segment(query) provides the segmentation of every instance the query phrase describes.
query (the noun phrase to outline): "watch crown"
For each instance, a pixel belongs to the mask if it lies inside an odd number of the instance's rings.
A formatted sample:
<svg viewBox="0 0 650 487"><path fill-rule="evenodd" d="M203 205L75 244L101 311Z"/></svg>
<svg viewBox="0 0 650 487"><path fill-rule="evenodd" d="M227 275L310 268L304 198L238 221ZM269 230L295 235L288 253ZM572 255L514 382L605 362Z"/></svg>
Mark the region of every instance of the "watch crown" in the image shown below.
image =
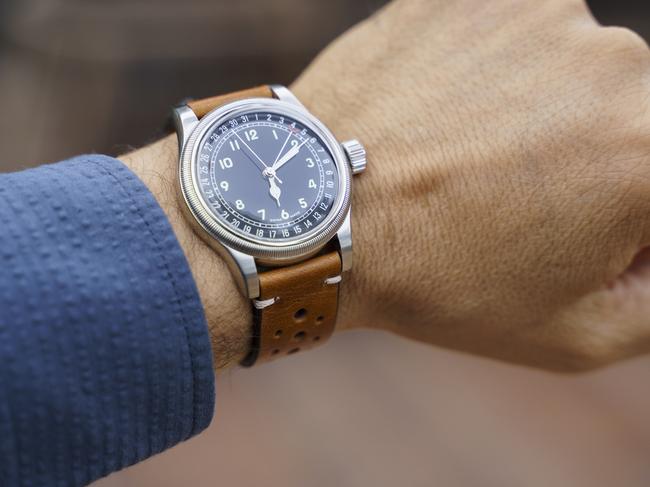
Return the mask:
<svg viewBox="0 0 650 487"><path fill-rule="evenodd" d="M362 173L366 168L367 162L366 155L366 151L363 145L357 139L353 139L343 142L341 145L348 159L353 175Z"/></svg>

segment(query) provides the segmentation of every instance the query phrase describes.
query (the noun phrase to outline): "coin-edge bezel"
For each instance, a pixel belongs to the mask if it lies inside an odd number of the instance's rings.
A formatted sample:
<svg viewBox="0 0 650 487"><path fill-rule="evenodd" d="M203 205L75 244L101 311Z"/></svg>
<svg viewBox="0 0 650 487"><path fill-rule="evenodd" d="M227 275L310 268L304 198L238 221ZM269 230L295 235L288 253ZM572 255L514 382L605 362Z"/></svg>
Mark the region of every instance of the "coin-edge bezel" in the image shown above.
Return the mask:
<svg viewBox="0 0 650 487"><path fill-rule="evenodd" d="M180 161L179 175L181 194L191 214L208 236L233 249L258 258L282 261L312 254L332 239L344 221L350 207L351 176L346 157L338 141L326 126L305 109L288 102L275 99L253 98L233 102L218 108L204 116L192 132L182 150ZM332 157L339 174L339 190L332 208L323 222L308 234L277 242L264 241L251 236L246 238L232 231L227 225L214 215L200 193L196 173L197 160L199 153L200 143L209 131L229 119L247 113L260 111L288 116L295 119L313 131L324 142Z"/></svg>

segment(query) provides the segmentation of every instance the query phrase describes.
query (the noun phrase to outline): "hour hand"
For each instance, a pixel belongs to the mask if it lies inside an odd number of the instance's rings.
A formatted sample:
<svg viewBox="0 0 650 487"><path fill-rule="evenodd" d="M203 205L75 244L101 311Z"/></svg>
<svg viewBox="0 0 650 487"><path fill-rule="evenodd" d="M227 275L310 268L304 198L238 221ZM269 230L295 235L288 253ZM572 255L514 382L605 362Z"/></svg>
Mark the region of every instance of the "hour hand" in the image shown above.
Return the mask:
<svg viewBox="0 0 650 487"><path fill-rule="evenodd" d="M273 177L269 177L271 178L268 178L269 184L270 185L269 190L271 197L275 199L278 207L282 206L281 205L280 201L281 191L280 187L276 184L275 180Z"/></svg>

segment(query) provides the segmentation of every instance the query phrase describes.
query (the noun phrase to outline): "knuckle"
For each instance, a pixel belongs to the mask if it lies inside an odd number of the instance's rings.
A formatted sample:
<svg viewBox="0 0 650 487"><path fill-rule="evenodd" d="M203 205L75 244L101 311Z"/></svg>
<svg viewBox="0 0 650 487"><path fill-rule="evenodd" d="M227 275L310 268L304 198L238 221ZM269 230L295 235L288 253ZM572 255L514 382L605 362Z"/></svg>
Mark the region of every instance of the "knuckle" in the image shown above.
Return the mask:
<svg viewBox="0 0 650 487"><path fill-rule="evenodd" d="M577 39L576 48L573 52L573 71L575 79L583 82L585 100L589 98L610 115L619 115L617 122L623 122L631 111L638 110L647 92L646 86L650 72L650 51L644 39L632 30L622 27L608 27L597 26L581 31ZM606 117L602 117L603 124L612 121Z"/></svg>
<svg viewBox="0 0 650 487"><path fill-rule="evenodd" d="M547 368L552 371L562 373L575 373L586 372L600 368L613 362L619 357L621 350L612 336L595 331L580 313L576 314L572 313L572 317L566 316L558 321L554 320L549 323L553 338L545 344L545 355L548 359Z"/></svg>
<svg viewBox="0 0 650 487"><path fill-rule="evenodd" d="M592 371L605 366L613 361L612 354L601 348L596 348L581 346L568 346L562 350L559 357L553 364L551 368L553 371L562 373L573 374Z"/></svg>
<svg viewBox="0 0 650 487"><path fill-rule="evenodd" d="M644 351L639 349L640 337L639 331L627 326L624 319L613 321L609 318L609 313L593 312L604 305L597 305L601 298L590 300L589 310L585 309L574 310L564 318L554 322L552 327L557 333L548 350L552 358L551 369L557 372L570 373L586 372L602 368L620 360L637 355ZM619 326L614 326L615 321Z"/></svg>
<svg viewBox="0 0 650 487"><path fill-rule="evenodd" d="M577 19L583 21L588 20L590 24L596 24L587 2L584 0L546 0L558 13L563 21L567 19ZM535 3L539 3L536 0Z"/></svg>
<svg viewBox="0 0 650 487"><path fill-rule="evenodd" d="M645 62L650 62L650 51L646 42L638 33L626 27L611 26L600 28L603 34L603 40L609 47L612 53L616 55L621 56L624 60L628 61L636 59Z"/></svg>

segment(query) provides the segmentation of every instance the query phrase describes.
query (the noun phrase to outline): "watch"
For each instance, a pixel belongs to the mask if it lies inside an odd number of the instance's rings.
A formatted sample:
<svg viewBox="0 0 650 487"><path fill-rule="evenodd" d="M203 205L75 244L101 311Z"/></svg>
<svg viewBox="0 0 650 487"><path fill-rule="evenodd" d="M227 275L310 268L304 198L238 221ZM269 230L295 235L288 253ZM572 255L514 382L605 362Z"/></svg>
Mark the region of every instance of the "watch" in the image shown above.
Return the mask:
<svg viewBox="0 0 650 487"><path fill-rule="evenodd" d="M339 143L330 130L303 106L287 87L276 85L265 85L237 92L189 102L173 109L173 117L179 143L179 184L182 207L196 232L226 260L242 292L251 299L254 319L250 350L241 365L248 366L311 348L326 341L334 331L338 306L339 284L352 265L352 241L350 219L352 175L365 171L366 155L364 147L356 140Z"/></svg>

